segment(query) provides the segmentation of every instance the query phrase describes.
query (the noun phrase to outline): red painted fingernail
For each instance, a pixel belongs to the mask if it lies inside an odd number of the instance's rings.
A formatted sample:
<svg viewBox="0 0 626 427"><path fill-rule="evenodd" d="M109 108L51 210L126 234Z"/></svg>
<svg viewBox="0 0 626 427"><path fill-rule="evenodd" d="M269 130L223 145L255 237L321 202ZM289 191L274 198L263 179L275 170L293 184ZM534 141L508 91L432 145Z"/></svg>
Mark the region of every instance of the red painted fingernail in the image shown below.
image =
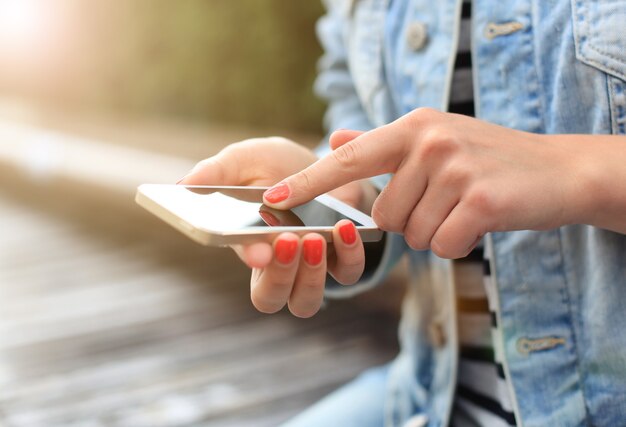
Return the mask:
<svg viewBox="0 0 626 427"><path fill-rule="evenodd" d="M354 224L350 222L344 225L339 228L339 232L342 239L345 244L350 245L354 244L357 238L356 234L356 230Z"/></svg>
<svg viewBox="0 0 626 427"><path fill-rule="evenodd" d="M282 264L290 264L293 260L296 254L298 246L298 240L287 240L281 239L276 242L274 251L276 260Z"/></svg>
<svg viewBox="0 0 626 427"><path fill-rule="evenodd" d="M259 214L265 223L270 226L280 226L281 224L279 220L271 213L266 211L259 211Z"/></svg>
<svg viewBox="0 0 626 427"><path fill-rule="evenodd" d="M271 203L278 203L285 200L289 197L289 187L285 184L279 184L271 188L266 191L263 196L265 199Z"/></svg>
<svg viewBox="0 0 626 427"><path fill-rule="evenodd" d="M308 264L312 266L316 266L320 264L322 260L323 250L323 244L322 240L318 239L308 239L303 242L304 252L304 259Z"/></svg>

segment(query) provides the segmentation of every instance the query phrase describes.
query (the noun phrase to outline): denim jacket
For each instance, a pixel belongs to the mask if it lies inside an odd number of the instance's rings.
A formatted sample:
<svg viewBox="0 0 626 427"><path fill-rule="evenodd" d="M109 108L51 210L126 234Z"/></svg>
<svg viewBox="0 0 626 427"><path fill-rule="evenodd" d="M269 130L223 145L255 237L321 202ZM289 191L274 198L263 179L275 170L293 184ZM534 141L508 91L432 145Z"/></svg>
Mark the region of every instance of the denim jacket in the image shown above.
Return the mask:
<svg viewBox="0 0 626 427"><path fill-rule="evenodd" d="M505 372L510 381L516 420L522 426L626 426L626 236L585 225L572 225L548 231L521 231L491 234L501 331L497 345L503 348ZM482 120L534 133L626 134L626 0L473 0L472 44L476 114ZM462 0L326 0L328 13L317 26L325 52L315 90L330 103L325 122L329 130L345 128L366 130L387 123L420 106L447 109ZM411 261L411 282L404 304L400 329L401 353L391 366L386 417L388 426L416 425L445 426L448 422L456 382L457 338L451 263L428 252L409 251L401 235L389 235L380 265L371 278L353 287L327 287L328 296L348 296L377 284L404 253ZM402 2L400 14L389 16L389 1ZM384 187L386 177L377 177L374 183Z"/></svg>

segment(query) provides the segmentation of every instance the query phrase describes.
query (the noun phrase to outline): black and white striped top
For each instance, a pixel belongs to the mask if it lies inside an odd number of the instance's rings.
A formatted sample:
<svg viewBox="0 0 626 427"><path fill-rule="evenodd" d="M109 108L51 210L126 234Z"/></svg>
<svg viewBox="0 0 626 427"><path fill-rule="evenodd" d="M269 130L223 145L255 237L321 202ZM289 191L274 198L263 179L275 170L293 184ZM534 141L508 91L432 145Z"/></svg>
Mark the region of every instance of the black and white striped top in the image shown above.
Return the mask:
<svg viewBox="0 0 626 427"><path fill-rule="evenodd" d="M459 337L459 359L457 385L450 426L455 427L476 426L495 427L516 425L512 407L509 388L502 362L502 350L500 342L497 338L498 328L495 300L497 291L494 279L491 275L491 249L487 239L485 247L479 246L465 259L455 261L454 274L456 287Z"/></svg>
<svg viewBox="0 0 626 427"><path fill-rule="evenodd" d="M459 31L459 37L456 57L455 60L448 111L454 113L462 114L474 117L475 113L472 72L471 43L471 0L464 0L462 6L462 12Z"/></svg>
<svg viewBox="0 0 626 427"><path fill-rule="evenodd" d="M502 349L498 338L498 328L496 308L496 285L491 273L491 250L488 239L484 239L482 243L465 259L454 261L454 274L456 290L460 349L456 393L450 423L450 427L482 426L491 427L512 426L516 424L511 402L510 389L502 363ZM450 112L474 116L474 104L470 42L471 30L471 0L464 0L458 47L452 83L449 108Z"/></svg>

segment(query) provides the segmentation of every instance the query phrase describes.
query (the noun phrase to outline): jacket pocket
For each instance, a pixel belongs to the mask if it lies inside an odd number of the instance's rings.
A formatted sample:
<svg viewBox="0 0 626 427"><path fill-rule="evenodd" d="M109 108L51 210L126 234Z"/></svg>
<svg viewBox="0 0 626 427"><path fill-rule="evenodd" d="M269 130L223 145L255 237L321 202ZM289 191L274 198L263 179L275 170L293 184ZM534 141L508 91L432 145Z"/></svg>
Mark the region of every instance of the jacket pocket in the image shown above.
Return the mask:
<svg viewBox="0 0 626 427"><path fill-rule="evenodd" d="M626 0L572 0L574 30L576 46L576 55L578 59L607 73L626 81Z"/></svg>
<svg viewBox="0 0 626 427"><path fill-rule="evenodd" d="M576 56L578 60L607 74L607 87L610 103L612 132L616 134L626 134L626 0L571 0L572 8L572 14L576 51Z"/></svg>

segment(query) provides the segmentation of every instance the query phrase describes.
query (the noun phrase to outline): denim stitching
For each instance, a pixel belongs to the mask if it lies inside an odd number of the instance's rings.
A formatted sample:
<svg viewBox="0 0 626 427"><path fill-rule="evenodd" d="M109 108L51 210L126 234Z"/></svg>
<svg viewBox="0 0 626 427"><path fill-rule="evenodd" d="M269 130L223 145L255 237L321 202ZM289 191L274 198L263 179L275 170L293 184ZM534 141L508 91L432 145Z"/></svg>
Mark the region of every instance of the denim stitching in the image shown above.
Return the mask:
<svg viewBox="0 0 626 427"><path fill-rule="evenodd" d="M626 117L624 105L624 91L623 87L618 86L622 82L613 77L609 76L607 78L607 83L609 90L609 94L610 112L612 120L612 132L615 134L622 134L626 133L626 127L625 122ZM619 93L617 92L619 87Z"/></svg>
<svg viewBox="0 0 626 427"><path fill-rule="evenodd" d="M584 52L585 47L583 45L584 42L586 47L591 50L600 55L626 65L624 58L619 58L592 45L593 35L590 25L589 12L588 7L584 4L589 0L580 0L578 1L572 0L572 6L575 8L571 11L575 16L575 20L581 24L576 27L582 30L581 26L585 27L584 33L588 36L581 35L580 32L575 29L576 53L578 58L587 63L605 71L609 71L626 80L626 72L610 65L588 57Z"/></svg>
<svg viewBox="0 0 626 427"><path fill-rule="evenodd" d="M572 308L572 299L568 283L568 277L565 270L569 267L566 264L566 259L563 255L564 251L562 233L564 229L560 228L556 230L556 231L562 262L562 274L563 278L565 295L567 299L566 307L568 312L568 316L570 321L571 335L571 344L575 353L576 357L575 365L577 374L577 387L582 397L585 411L585 421L587 425L591 425L589 403L586 396L583 381L583 373L580 361L581 359L580 351L576 334L576 330L574 328L575 317ZM576 302L580 305L580 297Z"/></svg>

